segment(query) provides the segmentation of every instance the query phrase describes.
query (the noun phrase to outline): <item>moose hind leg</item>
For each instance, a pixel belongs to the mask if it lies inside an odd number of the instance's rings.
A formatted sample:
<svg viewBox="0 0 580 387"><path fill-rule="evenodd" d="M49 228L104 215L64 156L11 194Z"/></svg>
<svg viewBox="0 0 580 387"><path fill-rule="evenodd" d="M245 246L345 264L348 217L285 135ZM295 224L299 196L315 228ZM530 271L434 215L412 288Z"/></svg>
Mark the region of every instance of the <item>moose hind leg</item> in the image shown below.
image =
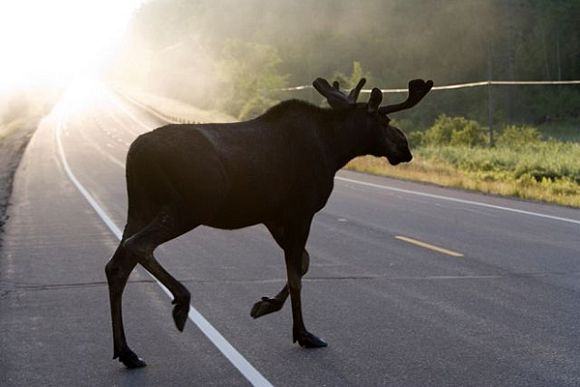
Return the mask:
<svg viewBox="0 0 580 387"><path fill-rule="evenodd" d="M176 327L180 332L183 331L189 313L190 305L190 293L184 285L178 281L162 267L152 253L147 255L140 261L141 265L170 290L174 297L172 303L174 306L172 314Z"/></svg>
<svg viewBox="0 0 580 387"><path fill-rule="evenodd" d="M105 270L108 282L112 320L113 335L114 343L114 359L118 358L127 368L138 368L146 366L146 363L141 359L128 347L124 331L122 315L122 295L129 276L136 265L136 260L129 255L122 243L119 246L111 259L106 265Z"/></svg>
<svg viewBox="0 0 580 387"><path fill-rule="evenodd" d="M190 305L190 293L185 286L168 273L155 258L153 253L156 247L190 230L195 227L178 227L170 215L162 212L155 220L142 230L124 242L128 249L135 252L139 263L168 289L172 294L174 298L172 302L174 306L172 314L176 326L179 331L183 331L188 316Z"/></svg>
<svg viewBox="0 0 580 387"><path fill-rule="evenodd" d="M257 302L253 306L250 313L253 318L258 318L265 315L281 310L287 299L289 294L288 284L285 284L281 290L276 296L272 297L263 297ZM307 273L309 266L310 259L307 250L304 250L302 255L301 268L301 277Z"/></svg>

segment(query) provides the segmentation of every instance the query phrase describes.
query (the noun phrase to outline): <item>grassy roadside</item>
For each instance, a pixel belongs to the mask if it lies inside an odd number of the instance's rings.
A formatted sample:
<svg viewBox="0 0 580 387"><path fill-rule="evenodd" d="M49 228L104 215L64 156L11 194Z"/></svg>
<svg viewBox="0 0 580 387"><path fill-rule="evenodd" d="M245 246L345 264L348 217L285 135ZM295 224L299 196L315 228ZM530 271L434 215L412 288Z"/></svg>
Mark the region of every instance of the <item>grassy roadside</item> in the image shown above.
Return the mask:
<svg viewBox="0 0 580 387"><path fill-rule="evenodd" d="M409 164L392 167L385 160L369 156L358 158L350 162L346 168L357 171L392 177L481 192L580 208L580 144L568 144L563 146L553 145L542 145L525 149L500 148L432 147L420 147L414 150L414 160ZM550 152L549 147L560 148L567 148L568 154Z"/></svg>
<svg viewBox="0 0 580 387"><path fill-rule="evenodd" d="M5 215L12 189L13 177L25 148L41 120L51 109L59 94L58 90L34 90L14 92L8 94L0 95L0 231L5 221Z"/></svg>
<svg viewBox="0 0 580 387"><path fill-rule="evenodd" d="M464 118L440 115L429 128L423 131L413 131L413 124L406 122L396 122L395 126L406 127L415 157L411 164L394 167L388 166L386 162L368 157L354 160L346 167L353 170L452 187L573 207L580 208L580 143L578 135L578 124L563 125L540 129L535 127L510 125L501 128L496 134L494 147L489 146L486 128L476 121Z"/></svg>

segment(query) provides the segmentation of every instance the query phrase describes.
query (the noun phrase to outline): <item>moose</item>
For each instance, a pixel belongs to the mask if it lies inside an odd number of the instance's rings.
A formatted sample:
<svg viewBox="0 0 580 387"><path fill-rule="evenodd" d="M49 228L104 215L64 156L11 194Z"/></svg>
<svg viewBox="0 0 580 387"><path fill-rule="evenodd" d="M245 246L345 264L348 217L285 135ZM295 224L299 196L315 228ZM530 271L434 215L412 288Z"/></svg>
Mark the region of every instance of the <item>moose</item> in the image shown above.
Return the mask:
<svg viewBox="0 0 580 387"><path fill-rule="evenodd" d="M326 343L306 329L301 310L301 278L308 272L310 257L305 248L314 215L324 207L332 192L335 173L354 158L363 155L383 156L393 165L410 161L412 157L406 137L401 130L389 124L388 114L413 107L430 91L434 82L418 79L408 82L408 98L400 104L380 106L383 98L381 90L373 87L368 103L356 103L365 81L363 77L347 96L340 89L337 81L330 85L326 79L318 78L313 83L314 88L327 100L330 108L321 108L301 100L287 100L267 110L263 115L245 122L204 124L170 124L141 135L130 145L126 162L126 176L128 196L128 215L121 241L105 269L109 289L114 345L114 357L129 368L143 367L147 364L128 347L122 320L122 296L128 277L137 264L141 264L173 294L172 316L179 332L184 329L190 306L190 294L184 285L167 272L154 256L154 250L160 245L201 225L230 230L263 223L284 253L288 282L275 297L263 297L253 305L250 314L254 319L280 310L290 294L293 320L293 342L307 348L326 347Z"/></svg>

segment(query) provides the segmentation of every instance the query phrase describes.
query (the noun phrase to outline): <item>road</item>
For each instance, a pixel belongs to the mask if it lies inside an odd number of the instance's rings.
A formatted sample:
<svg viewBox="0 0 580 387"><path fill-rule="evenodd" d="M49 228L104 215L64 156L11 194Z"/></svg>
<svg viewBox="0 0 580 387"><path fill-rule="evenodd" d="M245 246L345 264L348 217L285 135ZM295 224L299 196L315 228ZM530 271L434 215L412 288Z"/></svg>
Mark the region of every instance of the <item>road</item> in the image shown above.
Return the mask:
<svg viewBox="0 0 580 387"><path fill-rule="evenodd" d="M192 291L192 305L209 323L202 330L190 320L182 334L173 327L170 299L153 279L140 267L132 275L124 297L125 324L130 346L149 363L145 369L128 371L112 358L112 340L104 266L118 243L115 230L123 227L126 214L124 159L129 144L140 133L161 126L164 122L95 84L74 89L40 125L25 154L17 175L0 264L0 386L135 386L272 384L278 386L337 385L451 386L580 386L580 210L494 197L342 171L337 176L334 193L325 209L316 216L308 244L312 264L303 286L303 306L307 328L330 343L328 348L308 351L292 344L290 308L254 321L249 315L250 307L262 296L274 295L283 285L285 274L282 254L262 225L232 232L202 227L160 248L157 254L162 264ZM222 336L212 342L204 333L213 327Z"/></svg>

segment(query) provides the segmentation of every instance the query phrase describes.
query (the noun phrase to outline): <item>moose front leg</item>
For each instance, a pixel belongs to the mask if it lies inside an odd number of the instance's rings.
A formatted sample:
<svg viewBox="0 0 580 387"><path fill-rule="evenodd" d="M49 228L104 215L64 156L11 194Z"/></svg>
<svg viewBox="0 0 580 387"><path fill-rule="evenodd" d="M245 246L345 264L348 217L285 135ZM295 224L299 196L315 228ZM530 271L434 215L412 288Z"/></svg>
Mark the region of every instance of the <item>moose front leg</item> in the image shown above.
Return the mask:
<svg viewBox="0 0 580 387"><path fill-rule="evenodd" d="M273 297L262 297L260 301L256 302L252 308L250 313L253 318L257 318L281 310L289 295L289 291L288 284L286 284L277 295ZM305 249L302 254L301 269L301 278L307 273L309 266L310 259L308 253Z"/></svg>
<svg viewBox="0 0 580 387"><path fill-rule="evenodd" d="M301 304L301 258L300 249L289 249L285 254L288 280L287 284L291 299L293 322L293 342L297 341L301 347L312 348L326 347L327 343L307 331L303 320Z"/></svg>
<svg viewBox="0 0 580 387"><path fill-rule="evenodd" d="M293 322L293 342L297 341L301 347L312 348L326 347L327 345L324 341L307 331L303 320L301 304L301 294L302 258L310 227L310 221L286 229L287 231L286 244L284 248L285 257L287 272L287 284L291 298Z"/></svg>

